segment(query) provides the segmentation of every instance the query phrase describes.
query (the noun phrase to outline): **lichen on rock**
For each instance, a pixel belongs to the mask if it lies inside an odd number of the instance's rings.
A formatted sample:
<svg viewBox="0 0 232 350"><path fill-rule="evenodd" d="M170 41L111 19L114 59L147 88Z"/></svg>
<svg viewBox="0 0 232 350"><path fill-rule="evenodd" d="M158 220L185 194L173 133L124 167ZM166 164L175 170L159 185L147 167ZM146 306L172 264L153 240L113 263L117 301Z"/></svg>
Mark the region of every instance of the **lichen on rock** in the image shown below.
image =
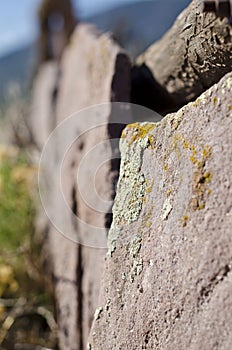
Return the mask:
<svg viewBox="0 0 232 350"><path fill-rule="evenodd" d="M139 235L137 234L133 237L132 238L129 249L130 256L134 257L132 258L136 257L139 252L141 248L142 237Z"/></svg>
<svg viewBox="0 0 232 350"><path fill-rule="evenodd" d="M133 260L133 265L130 272L130 282L133 283L135 279L136 276L140 275L143 270L143 262L142 258L137 259Z"/></svg>
<svg viewBox="0 0 232 350"><path fill-rule="evenodd" d="M148 184L148 181L141 170L143 158L144 150L150 147L153 148L153 135L149 135L153 131L157 124L153 123L142 123L140 124L136 123L127 126L124 130L120 142L121 159L120 174L117 193L113 208L113 222L109 231L108 244L108 256L112 256L112 255L116 248L116 244L119 233L118 225L122 223L126 224L130 224L138 220L145 200L145 195L150 192L150 188Z"/></svg>
<svg viewBox="0 0 232 350"><path fill-rule="evenodd" d="M120 148L122 157L121 162L119 183L120 191L120 198L116 196L116 198L113 210L114 216L118 220L129 224L137 220L142 209L143 203L143 199L146 193L146 180L144 175L141 171L142 161L144 150L150 146L151 142L149 132L155 128L156 124L150 123L143 123L139 125L137 124L128 125L124 131L122 139L120 141Z"/></svg>

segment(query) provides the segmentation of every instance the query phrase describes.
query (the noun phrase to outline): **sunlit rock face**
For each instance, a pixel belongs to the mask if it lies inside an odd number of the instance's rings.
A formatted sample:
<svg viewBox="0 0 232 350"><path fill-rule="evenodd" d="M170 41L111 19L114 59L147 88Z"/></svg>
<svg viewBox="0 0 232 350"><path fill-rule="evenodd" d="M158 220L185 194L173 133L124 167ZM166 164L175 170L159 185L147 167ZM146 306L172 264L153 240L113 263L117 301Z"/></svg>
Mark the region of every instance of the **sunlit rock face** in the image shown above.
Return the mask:
<svg viewBox="0 0 232 350"><path fill-rule="evenodd" d="M122 135L121 146L122 159L117 193L113 209L113 222L109 233L108 250L100 298L89 342L89 349L95 350L112 349L195 349L229 349L232 343L231 324L232 300L231 296L232 278L231 270L232 244L231 232L232 222L232 182L231 171L232 153L231 149L232 115L231 94L232 90L232 75L229 74L194 102L187 105L175 114L168 115L159 123L138 123L127 126Z"/></svg>

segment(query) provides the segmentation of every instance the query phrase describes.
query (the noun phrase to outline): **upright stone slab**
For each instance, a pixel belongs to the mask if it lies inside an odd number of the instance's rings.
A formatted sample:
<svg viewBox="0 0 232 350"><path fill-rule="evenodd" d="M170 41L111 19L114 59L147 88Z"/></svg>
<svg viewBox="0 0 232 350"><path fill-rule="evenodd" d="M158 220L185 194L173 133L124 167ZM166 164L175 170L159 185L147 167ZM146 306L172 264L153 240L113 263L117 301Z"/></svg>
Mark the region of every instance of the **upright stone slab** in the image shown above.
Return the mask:
<svg viewBox="0 0 232 350"><path fill-rule="evenodd" d="M43 147L53 129L55 124L54 117L54 107L56 95L56 91L58 79L58 65L54 62L48 62L50 63L45 63L40 67L34 81L33 86L31 106L31 110L29 123L34 140L39 149L42 150Z"/></svg>
<svg viewBox="0 0 232 350"><path fill-rule="evenodd" d="M146 103L145 105L157 111L174 110L179 106L182 106L198 97L202 93L220 80L223 76L231 71L232 61L231 53L232 49L232 28L227 19L218 18L212 13L202 13L202 6L203 0L192 0L189 5L177 18L170 30L164 35L162 39L154 43L142 54L137 59L133 74L132 100L135 99L138 104Z"/></svg>
<svg viewBox="0 0 232 350"><path fill-rule="evenodd" d="M105 103L112 101L116 101L129 102L130 94L129 72L130 64L127 56L123 50L116 44L110 33L101 34L94 26L86 24L80 24L77 28L71 39L71 43L66 51L62 64L62 80L59 91L60 95L57 107L57 118L58 122L82 109L96 104Z"/></svg>
<svg viewBox="0 0 232 350"><path fill-rule="evenodd" d="M105 233L103 240L96 235L93 239L89 233L72 220L71 212L68 217L59 207L54 193L54 207L67 224L65 235L75 241L82 242L84 245L72 243L66 238L56 232L50 236L51 246L56 274L56 299L58 307L59 335L61 349L85 349L98 299L104 259L107 250L98 248L107 246L107 227L108 216L98 211L98 195L106 200L113 200L115 183L118 172L117 166L111 162L104 163L94 180L94 173L98 164L100 154L95 155L88 164L88 168L82 181L82 187L85 195L93 200L94 208L90 207L82 197L77 180L77 173L81 160L98 145L105 141L108 146L110 159L118 154L118 146L110 147L109 137L120 137L120 128L110 128L109 124L113 117L112 106L108 103L117 101L128 102L130 97L130 63L128 57L113 40L109 34L99 34L94 27L84 24L78 26L64 55L61 67L61 76L56 107L56 116L57 124L64 121L73 113L77 113L75 127L62 134L57 144L56 153L61 153L61 144L67 140L79 135L84 131L88 122L82 114L77 114L84 108L103 103L107 103L104 108L100 110L100 119L103 125L83 135L72 144L63 162L62 175L62 182L65 198L73 213L78 215L79 219L91 226L103 228ZM91 128L98 123L98 112L93 112L93 121ZM97 194L93 193L93 185L96 186ZM60 170L55 167L54 171ZM76 338L74 330L76 328Z"/></svg>
<svg viewBox="0 0 232 350"><path fill-rule="evenodd" d="M165 350L178 349L230 349L232 342L232 328L231 324L232 306L232 234L232 178L231 174L232 162L232 74L229 74L194 102L187 105L175 114L169 115L157 124L139 123L130 125L124 130L121 145L122 159L117 193L113 211L114 215L109 237L109 248L101 291L101 295L89 341L88 349L95 350L112 349L116 350L159 349Z"/></svg>

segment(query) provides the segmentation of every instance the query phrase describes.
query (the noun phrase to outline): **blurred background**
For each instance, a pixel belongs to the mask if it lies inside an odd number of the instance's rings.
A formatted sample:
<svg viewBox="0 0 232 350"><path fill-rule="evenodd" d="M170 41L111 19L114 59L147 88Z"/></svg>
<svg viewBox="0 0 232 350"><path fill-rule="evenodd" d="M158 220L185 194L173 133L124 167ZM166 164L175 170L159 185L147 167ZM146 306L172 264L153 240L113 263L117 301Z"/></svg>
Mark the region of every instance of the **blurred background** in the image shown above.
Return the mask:
<svg viewBox="0 0 232 350"><path fill-rule="evenodd" d="M30 92L37 67L42 61L54 58L43 54L43 49L40 45L43 40L43 14L38 15L38 7L48 0L8 0L1 1L0 8L0 161L0 349L14 350L17 342L17 349L57 349L56 325L52 289L50 283L41 271L40 258L40 244L35 233L36 209L39 201L37 191L37 167L39 154L31 145L30 133L27 123L27 117L30 113ZM171 26L180 12L189 4L191 0L146 0L142 1L130 0L73 0L72 7L73 14L70 18L71 33L77 22L83 21L95 24L100 30L113 32L116 39L128 52L132 61L150 45L159 39ZM56 31L62 26L62 20L56 16L49 25ZM56 1L67 5L67 0Z"/></svg>
<svg viewBox="0 0 232 350"><path fill-rule="evenodd" d="M112 31L119 42L130 54L133 59L152 43L153 43L163 35L172 24L179 13L186 7L190 0L146 0L142 1L130 0L73 0L73 9L77 20L90 22L95 24L103 31ZM24 88L32 70L34 69L36 58L36 42L39 32L37 10L41 0L23 0L19 1L9 0L1 3L0 40L0 101L3 102L12 89ZM18 82L19 86L13 84Z"/></svg>

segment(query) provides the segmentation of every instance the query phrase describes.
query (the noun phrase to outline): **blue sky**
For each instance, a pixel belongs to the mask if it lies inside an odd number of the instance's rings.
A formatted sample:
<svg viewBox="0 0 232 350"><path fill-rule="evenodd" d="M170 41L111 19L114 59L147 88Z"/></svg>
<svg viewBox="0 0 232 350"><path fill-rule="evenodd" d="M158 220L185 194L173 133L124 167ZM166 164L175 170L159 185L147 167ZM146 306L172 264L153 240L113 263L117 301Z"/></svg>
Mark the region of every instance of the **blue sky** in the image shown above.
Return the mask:
<svg viewBox="0 0 232 350"><path fill-rule="evenodd" d="M0 7L0 56L1 56L15 48L20 47L32 41L32 40L36 35L36 10L41 0L2 0ZM137 1L135 0L73 0L74 4L79 10L82 16L87 16L105 9L126 3Z"/></svg>

